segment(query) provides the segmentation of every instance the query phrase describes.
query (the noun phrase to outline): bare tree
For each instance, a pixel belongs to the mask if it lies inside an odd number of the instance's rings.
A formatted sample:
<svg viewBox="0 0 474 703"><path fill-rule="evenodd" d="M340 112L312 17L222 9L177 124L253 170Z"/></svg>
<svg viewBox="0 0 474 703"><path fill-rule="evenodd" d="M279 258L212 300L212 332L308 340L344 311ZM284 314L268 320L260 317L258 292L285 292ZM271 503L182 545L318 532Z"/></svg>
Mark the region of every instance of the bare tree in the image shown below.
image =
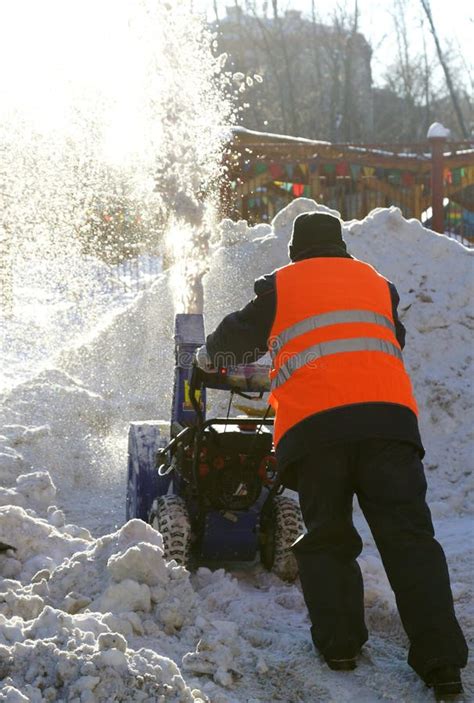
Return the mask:
<svg viewBox="0 0 474 703"><path fill-rule="evenodd" d="M395 0L392 15L397 45L397 59L387 72L385 79L387 88L394 92L400 99L398 109L386 116L387 125L392 133L396 134L398 138L405 140L424 137L425 132L423 127L424 133L416 133L420 120L419 107L431 87L426 84L428 60L427 55L413 54L411 50L413 44L410 40L410 35L407 25L407 0Z"/></svg>
<svg viewBox="0 0 474 703"><path fill-rule="evenodd" d="M343 93L342 116L343 135L344 141L351 141L356 135L353 134L353 120L351 118L354 106L353 83L354 42L358 29L358 21L359 17L358 8L358 0L355 0L354 15L352 19L352 26L350 32L347 37L346 42L344 64L344 88Z"/></svg>
<svg viewBox="0 0 474 703"><path fill-rule="evenodd" d="M247 0L246 7L253 17L260 32L261 41L263 42L264 51L268 57L265 63L265 74L272 76L279 98L278 102L273 105L273 111L276 107L280 111L283 124L283 132L290 132L290 122L287 113L287 102L285 93L284 78L280 74L278 57L274 47L274 37L268 25L263 21L259 15L254 1Z"/></svg>
<svg viewBox="0 0 474 703"><path fill-rule="evenodd" d="M435 44L438 57L445 76L446 82L452 103L463 138L467 139L469 135L465 125L461 108L456 91L454 87L449 67L441 47L437 31L434 23L429 0L420 0L423 9L426 15Z"/></svg>
<svg viewBox="0 0 474 703"><path fill-rule="evenodd" d="M313 60L313 71L311 71L312 97L311 97L314 108L312 111L312 125L314 130L314 134L318 133L318 127L321 128L323 121L320 108L322 101L324 86L324 78L322 69L321 52L320 44L318 41L318 28L321 24L316 12L316 7L315 0L311 0L311 48Z"/></svg>
<svg viewBox="0 0 474 703"><path fill-rule="evenodd" d="M330 26L321 27L323 52L326 66L324 73L330 92L330 139L334 141L343 141L360 140L365 132L363 114L370 112L371 90L371 82L370 67L365 57L370 55L370 48L358 31L359 14L358 3L355 2L353 15L343 6L338 6L333 13Z"/></svg>
<svg viewBox="0 0 474 703"><path fill-rule="evenodd" d="M290 123L292 134L298 134L299 130L299 123L297 115L293 85L293 77L291 69L291 65L289 60L287 46L287 37L285 32L283 31L282 22L278 9L278 0L272 0L273 16L275 24L277 28L282 54L284 61L284 67L287 85L287 89L289 101Z"/></svg>
<svg viewBox="0 0 474 703"><path fill-rule="evenodd" d="M431 85L432 79L432 72L430 64L428 60L428 56L425 33L422 31L423 45L423 79L424 101L424 111L425 115L424 126L424 132L427 133L429 126L432 122L431 115L431 97L432 89Z"/></svg>

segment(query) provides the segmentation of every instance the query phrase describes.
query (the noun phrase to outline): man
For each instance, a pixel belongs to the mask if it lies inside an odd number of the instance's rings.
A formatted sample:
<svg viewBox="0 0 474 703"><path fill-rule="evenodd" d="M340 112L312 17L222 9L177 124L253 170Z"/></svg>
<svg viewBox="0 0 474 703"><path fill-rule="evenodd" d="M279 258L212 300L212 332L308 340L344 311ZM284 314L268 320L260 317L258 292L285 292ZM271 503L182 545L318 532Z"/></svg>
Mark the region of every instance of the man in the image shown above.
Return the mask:
<svg viewBox="0 0 474 703"><path fill-rule="evenodd" d="M380 552L410 644L408 663L438 695L462 692L460 670L467 662L467 646L454 612L449 576L444 553L435 538L429 510L425 501L426 483L421 460L424 454L417 421L417 406L401 355L406 332L397 315L398 295L394 286L367 264L350 257L343 239L340 220L328 214L305 213L295 218L289 249L290 264L255 281L255 297L244 309L226 316L197 353L198 364L204 368L217 367L232 354L236 363L253 361L269 349L272 359L270 403L275 410L275 446L285 485L298 491L307 532L293 545L305 599L312 624L311 632L314 643L332 669L354 669L358 653L368 637L364 619L362 575L356 559L363 544L352 522L352 501L355 493Z"/></svg>

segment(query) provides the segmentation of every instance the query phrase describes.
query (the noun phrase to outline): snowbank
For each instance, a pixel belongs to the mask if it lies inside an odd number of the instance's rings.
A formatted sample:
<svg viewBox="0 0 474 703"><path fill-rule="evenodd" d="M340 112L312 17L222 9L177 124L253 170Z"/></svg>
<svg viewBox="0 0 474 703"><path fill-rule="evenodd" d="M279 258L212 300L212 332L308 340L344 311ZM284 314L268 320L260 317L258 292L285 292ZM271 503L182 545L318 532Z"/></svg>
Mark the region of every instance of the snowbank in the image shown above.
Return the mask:
<svg viewBox="0 0 474 703"><path fill-rule="evenodd" d="M231 701L221 689L232 687L249 667L263 674L268 668L256 637L243 637L245 622L256 624L259 607L252 608L243 622L238 611L231 608L242 596L238 583L222 570L212 573L207 569L200 569L192 586L189 572L172 561L164 562L161 535L140 520L132 520L113 533L95 540L85 531L78 537L72 536L75 530L58 517L56 509L49 510L47 519L39 518L33 510L10 505L0 508L0 539L3 551L0 556L0 651L1 670L0 699L10 701L95 701L105 703L115 700L154 701ZM186 683L176 663L159 652L173 652L187 678L205 674L203 692ZM31 475L18 482L40 485L40 477ZM301 609L302 599L299 593L293 596Z"/></svg>

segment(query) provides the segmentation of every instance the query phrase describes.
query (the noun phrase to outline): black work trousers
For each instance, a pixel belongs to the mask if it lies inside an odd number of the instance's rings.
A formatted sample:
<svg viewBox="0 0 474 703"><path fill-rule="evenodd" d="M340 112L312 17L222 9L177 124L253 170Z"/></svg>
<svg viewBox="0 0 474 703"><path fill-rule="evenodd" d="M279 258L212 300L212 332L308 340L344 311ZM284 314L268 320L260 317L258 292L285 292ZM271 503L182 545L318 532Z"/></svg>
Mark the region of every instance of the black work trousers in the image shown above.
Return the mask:
<svg viewBox="0 0 474 703"><path fill-rule="evenodd" d="M389 440L365 440L338 444L315 446L314 454L300 459L296 465L299 498L307 532L292 546L298 563L303 593L312 624L313 642L325 657L354 656L368 637L364 618L363 583L360 568L356 560L362 549L362 541L352 522L352 502L355 493L373 535L396 599L398 610L410 643L408 662L422 678L436 666L447 664L464 667L467 659L467 645L455 615L447 565L443 550L435 538L430 512L425 500L427 486L422 463L416 448L409 443Z"/></svg>

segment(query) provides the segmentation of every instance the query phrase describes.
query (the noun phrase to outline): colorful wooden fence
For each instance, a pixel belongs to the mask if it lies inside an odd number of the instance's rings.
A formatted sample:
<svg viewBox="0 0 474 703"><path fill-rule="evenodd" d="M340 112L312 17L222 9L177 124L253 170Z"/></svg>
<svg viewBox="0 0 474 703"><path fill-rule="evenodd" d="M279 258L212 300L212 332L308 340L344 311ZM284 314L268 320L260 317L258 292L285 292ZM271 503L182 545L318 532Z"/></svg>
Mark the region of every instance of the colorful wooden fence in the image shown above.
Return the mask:
<svg viewBox="0 0 474 703"><path fill-rule="evenodd" d="M339 211L344 220L363 219L373 208L398 206L406 218L419 218L425 225L460 238L467 244L474 244L474 142L449 142L440 137L420 144L396 144L341 145L235 129L225 155L226 178L221 191L222 214L233 219L245 219L252 223L270 221L279 210L296 197L309 197Z"/></svg>

